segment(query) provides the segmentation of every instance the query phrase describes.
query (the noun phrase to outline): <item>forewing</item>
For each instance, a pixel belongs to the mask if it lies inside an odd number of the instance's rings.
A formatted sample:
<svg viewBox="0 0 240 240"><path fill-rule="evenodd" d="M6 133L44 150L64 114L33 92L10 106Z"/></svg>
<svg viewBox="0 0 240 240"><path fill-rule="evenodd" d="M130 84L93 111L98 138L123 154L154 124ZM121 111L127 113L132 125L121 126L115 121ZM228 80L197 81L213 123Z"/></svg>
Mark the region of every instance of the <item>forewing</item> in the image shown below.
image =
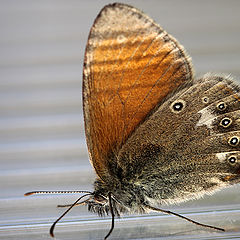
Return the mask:
<svg viewBox="0 0 240 240"><path fill-rule="evenodd" d="M181 86L192 81L192 72L191 63L182 46L151 19L135 8L122 4L112 4L103 8L94 23L91 29L86 49L85 56L83 76L83 95L85 126L88 147L91 161L99 177L103 179L108 172L109 164L127 139L138 125L144 120L151 110L169 94L175 91Z"/></svg>

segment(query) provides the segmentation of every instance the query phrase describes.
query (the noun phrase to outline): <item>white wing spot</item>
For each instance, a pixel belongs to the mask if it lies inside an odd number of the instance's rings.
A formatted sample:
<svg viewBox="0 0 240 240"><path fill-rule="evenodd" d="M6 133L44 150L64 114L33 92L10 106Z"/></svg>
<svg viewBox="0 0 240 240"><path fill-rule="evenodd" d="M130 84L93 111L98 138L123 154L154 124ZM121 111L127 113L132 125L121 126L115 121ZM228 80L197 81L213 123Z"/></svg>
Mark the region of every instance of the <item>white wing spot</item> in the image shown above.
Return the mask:
<svg viewBox="0 0 240 240"><path fill-rule="evenodd" d="M205 125L209 128L212 128L212 122L214 121L215 117L213 113L211 113L211 111L207 108L205 108L201 110L197 113L200 113L201 115L201 116L199 120L196 125L197 127Z"/></svg>
<svg viewBox="0 0 240 240"><path fill-rule="evenodd" d="M224 153L216 153L216 157L218 158L220 162L224 162L226 159L226 153L222 152Z"/></svg>

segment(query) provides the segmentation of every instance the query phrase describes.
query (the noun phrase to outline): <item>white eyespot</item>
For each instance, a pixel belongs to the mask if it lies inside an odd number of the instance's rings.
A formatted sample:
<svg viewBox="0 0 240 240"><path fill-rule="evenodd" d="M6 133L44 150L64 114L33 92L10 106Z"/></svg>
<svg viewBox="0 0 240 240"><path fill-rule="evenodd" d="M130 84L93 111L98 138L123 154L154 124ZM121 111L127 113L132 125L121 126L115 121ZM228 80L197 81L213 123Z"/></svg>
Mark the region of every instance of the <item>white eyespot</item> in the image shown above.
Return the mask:
<svg viewBox="0 0 240 240"><path fill-rule="evenodd" d="M237 161L237 157L234 155L233 155L228 158L228 162L231 164L235 164Z"/></svg>
<svg viewBox="0 0 240 240"><path fill-rule="evenodd" d="M202 102L205 104L209 103L209 98L205 96L202 98Z"/></svg>
<svg viewBox="0 0 240 240"><path fill-rule="evenodd" d="M224 111L226 108L227 107L225 103L223 102L221 102L217 104L217 109L220 111Z"/></svg>
<svg viewBox="0 0 240 240"><path fill-rule="evenodd" d="M179 113L180 112L185 108L186 104L186 102L182 100L177 100L173 102L170 106L171 111L175 113Z"/></svg>
<svg viewBox="0 0 240 240"><path fill-rule="evenodd" d="M231 119L227 117L226 117L222 119L220 123L220 127L221 126L225 128L229 127L232 123L232 119Z"/></svg>
<svg viewBox="0 0 240 240"><path fill-rule="evenodd" d="M233 146L237 146L239 143L239 137L235 136L234 136L230 138L228 142L229 144L229 145Z"/></svg>

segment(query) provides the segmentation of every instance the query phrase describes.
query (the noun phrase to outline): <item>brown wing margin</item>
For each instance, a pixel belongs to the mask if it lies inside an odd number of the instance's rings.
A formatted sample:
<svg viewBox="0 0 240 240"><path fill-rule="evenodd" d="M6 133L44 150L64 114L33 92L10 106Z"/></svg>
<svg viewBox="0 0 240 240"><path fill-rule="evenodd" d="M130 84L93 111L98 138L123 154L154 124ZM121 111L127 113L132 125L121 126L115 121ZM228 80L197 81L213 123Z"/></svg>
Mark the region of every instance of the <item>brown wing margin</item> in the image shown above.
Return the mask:
<svg viewBox="0 0 240 240"><path fill-rule="evenodd" d="M149 112L170 93L176 90L179 86L192 81L193 75L190 58L186 54L183 48L173 37L169 35L151 19L138 10L128 5L115 3L105 6L97 17L92 27L90 32L86 49L83 74L83 100L85 127L87 142L90 155L90 160L95 169L98 176L103 180L107 177L110 171L108 170L109 162L114 161L108 157L113 154L117 154L122 145L140 122L142 122Z"/></svg>

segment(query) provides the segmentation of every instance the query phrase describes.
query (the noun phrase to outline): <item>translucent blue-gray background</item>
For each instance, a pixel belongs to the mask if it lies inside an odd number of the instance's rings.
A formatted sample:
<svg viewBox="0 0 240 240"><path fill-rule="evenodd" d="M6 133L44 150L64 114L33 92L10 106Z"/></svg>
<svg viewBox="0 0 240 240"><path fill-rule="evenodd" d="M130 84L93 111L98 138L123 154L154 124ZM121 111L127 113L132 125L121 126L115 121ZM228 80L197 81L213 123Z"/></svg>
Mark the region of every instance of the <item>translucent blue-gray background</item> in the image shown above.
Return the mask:
<svg viewBox="0 0 240 240"><path fill-rule="evenodd" d="M48 232L49 225L62 213L63 209L57 209L55 205L73 202L79 196L53 196L23 197L24 192L35 190L91 190L94 172L89 163L84 135L83 124L81 94L82 68L84 50L89 30L100 9L110 1L44 0L39 1L33 0L0 0L0 239L50 239ZM217 72L231 73L240 80L240 1L235 0L206 0L198 1L184 0L150 1L123 1L140 8L180 41L192 57L197 76L210 71ZM197 201L193 201L177 206L169 206L164 208L177 211L202 222L228 228L228 233L220 233L203 229L171 216L162 215L132 216L117 221L112 239L157 239L161 237L165 239L236 239L240 234L240 189L237 186ZM87 212L86 207L75 207L56 229L57 239L103 239L110 225L110 219L101 220L96 216Z"/></svg>

